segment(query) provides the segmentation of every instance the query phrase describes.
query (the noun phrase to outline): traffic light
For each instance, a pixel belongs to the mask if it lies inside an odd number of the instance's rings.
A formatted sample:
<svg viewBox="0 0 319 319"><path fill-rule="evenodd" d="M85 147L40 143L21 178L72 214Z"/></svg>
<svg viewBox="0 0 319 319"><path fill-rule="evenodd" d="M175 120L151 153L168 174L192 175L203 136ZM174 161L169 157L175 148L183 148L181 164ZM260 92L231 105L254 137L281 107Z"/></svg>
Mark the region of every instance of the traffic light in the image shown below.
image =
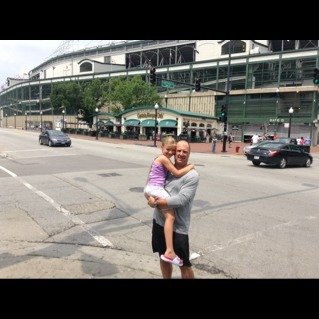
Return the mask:
<svg viewBox="0 0 319 319"><path fill-rule="evenodd" d="M227 122L227 107L225 104L221 106L221 109L220 118L219 118L221 122L225 122L223 123Z"/></svg>
<svg viewBox="0 0 319 319"><path fill-rule="evenodd" d="M150 83L154 85L156 84L156 69L155 67L151 67L150 72Z"/></svg>
<svg viewBox="0 0 319 319"><path fill-rule="evenodd" d="M200 78L196 78L195 83L195 91L198 92L201 90L201 79Z"/></svg>
<svg viewBox="0 0 319 319"><path fill-rule="evenodd" d="M318 85L319 83L319 69L317 68L314 69L314 74L313 83Z"/></svg>

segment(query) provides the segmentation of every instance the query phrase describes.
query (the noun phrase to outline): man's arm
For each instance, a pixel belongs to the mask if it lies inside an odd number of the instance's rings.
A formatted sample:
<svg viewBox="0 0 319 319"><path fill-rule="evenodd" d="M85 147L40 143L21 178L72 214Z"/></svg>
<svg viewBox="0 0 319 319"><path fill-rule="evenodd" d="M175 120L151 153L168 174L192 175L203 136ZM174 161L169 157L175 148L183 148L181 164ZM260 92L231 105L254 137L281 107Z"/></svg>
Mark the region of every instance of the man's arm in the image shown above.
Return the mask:
<svg viewBox="0 0 319 319"><path fill-rule="evenodd" d="M186 174L192 169L194 168L194 166L193 164L189 164L184 167L185 168L177 169L171 161L166 156L162 155L158 157L158 159L162 165L166 166L165 167L173 176L180 177Z"/></svg>
<svg viewBox="0 0 319 319"><path fill-rule="evenodd" d="M180 190L178 194L165 199L162 199L151 197L148 200L148 204L152 207L158 207L159 209L176 208L182 206L183 206L194 198L197 188L199 180L199 177L197 172L195 170L194 174L191 173L183 179L183 183Z"/></svg>

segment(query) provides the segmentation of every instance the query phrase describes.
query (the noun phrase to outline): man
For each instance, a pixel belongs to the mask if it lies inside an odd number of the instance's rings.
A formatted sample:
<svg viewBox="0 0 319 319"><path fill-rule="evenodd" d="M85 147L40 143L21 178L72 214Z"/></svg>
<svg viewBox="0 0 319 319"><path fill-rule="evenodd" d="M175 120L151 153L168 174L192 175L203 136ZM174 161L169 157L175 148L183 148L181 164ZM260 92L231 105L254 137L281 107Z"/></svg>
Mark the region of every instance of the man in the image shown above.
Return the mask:
<svg viewBox="0 0 319 319"><path fill-rule="evenodd" d="M183 264L180 268L182 278L194 278L194 273L189 258L189 238L188 234L190 225L191 211L199 180L199 176L196 170L193 169L182 177L177 178L169 174L166 180L165 189L170 193L171 197L164 199L156 199L153 197L149 197L148 204L152 207L158 207L159 209L174 208L175 212L175 217L173 239L174 252L183 260ZM166 249L164 231L164 224L165 220L161 211L156 208L153 215L152 244L153 252L157 252L161 255L164 254ZM190 145L186 140L177 141L175 157L175 168L180 169L187 165L190 154ZM168 279L172 277L173 268L172 264L160 259L160 267L163 278Z"/></svg>

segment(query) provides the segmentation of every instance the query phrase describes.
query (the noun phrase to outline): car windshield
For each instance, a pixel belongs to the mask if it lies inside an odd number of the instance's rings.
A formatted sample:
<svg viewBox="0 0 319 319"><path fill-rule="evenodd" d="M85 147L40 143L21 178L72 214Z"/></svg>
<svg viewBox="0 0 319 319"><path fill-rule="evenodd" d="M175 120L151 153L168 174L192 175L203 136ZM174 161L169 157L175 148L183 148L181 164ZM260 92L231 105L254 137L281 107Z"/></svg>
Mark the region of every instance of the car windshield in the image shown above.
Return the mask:
<svg viewBox="0 0 319 319"><path fill-rule="evenodd" d="M280 142L288 144L290 143L294 143L294 139L290 138L278 138L277 141Z"/></svg>
<svg viewBox="0 0 319 319"><path fill-rule="evenodd" d="M266 148L277 149L281 148L284 144L284 143L269 141L270 142L266 142L262 143L262 145L258 144L260 145L255 146L255 148Z"/></svg>
<svg viewBox="0 0 319 319"><path fill-rule="evenodd" d="M61 131L49 131L50 136L55 137L64 137L66 136L65 133L64 133Z"/></svg>

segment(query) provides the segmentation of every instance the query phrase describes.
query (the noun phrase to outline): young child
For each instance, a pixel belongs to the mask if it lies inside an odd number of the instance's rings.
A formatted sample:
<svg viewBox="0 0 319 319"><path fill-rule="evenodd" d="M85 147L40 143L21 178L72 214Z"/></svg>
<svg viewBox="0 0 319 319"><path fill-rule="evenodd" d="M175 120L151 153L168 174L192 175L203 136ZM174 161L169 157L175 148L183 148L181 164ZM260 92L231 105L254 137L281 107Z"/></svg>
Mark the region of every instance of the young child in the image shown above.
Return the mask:
<svg viewBox="0 0 319 319"><path fill-rule="evenodd" d="M164 188L167 172L169 172L176 177L180 177L184 175L194 168L194 164L188 164L185 168L178 170L170 160L171 156L175 155L176 146L176 142L174 138L170 136L162 138L162 154L155 158L151 165L150 171L148 176L147 183L144 189L144 194L147 199L150 196L157 198L166 198L170 196ZM163 209L162 212L165 216L164 231L166 246L165 254L160 256L161 259L174 265L183 266L183 261L176 254L173 247L173 226L175 218L175 214L173 209Z"/></svg>

